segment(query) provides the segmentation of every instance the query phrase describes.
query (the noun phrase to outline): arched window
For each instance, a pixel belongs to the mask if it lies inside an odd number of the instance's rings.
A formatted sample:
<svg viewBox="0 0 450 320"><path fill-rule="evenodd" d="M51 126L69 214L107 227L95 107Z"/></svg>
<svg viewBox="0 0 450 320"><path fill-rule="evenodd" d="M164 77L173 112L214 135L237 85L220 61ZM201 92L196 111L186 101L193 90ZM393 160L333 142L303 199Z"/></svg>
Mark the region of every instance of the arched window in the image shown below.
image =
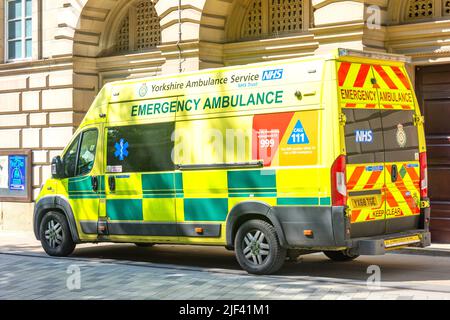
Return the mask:
<svg viewBox="0 0 450 320"><path fill-rule="evenodd" d="M408 6L407 19L409 20L422 19L432 18L434 15L435 6L434 4L434 0L410 0Z"/></svg>
<svg viewBox="0 0 450 320"><path fill-rule="evenodd" d="M298 32L303 30L308 26L305 26L304 13L305 6L303 0L252 0L248 7L243 20L243 24L241 30L241 38L255 38L263 36L269 36L292 32Z"/></svg>
<svg viewBox="0 0 450 320"><path fill-rule="evenodd" d="M449 0L445 0L444 2L443 0L443 14L446 16L450 16L450 2Z"/></svg>
<svg viewBox="0 0 450 320"><path fill-rule="evenodd" d="M139 51L153 48L160 44L161 40L160 19L155 9L153 1L149 0L140 1L130 7L127 13L120 24L116 37L114 52Z"/></svg>
<svg viewBox="0 0 450 320"><path fill-rule="evenodd" d="M428 20L450 16L450 0L407 0L405 11L405 15L403 19L406 22L412 22L420 20Z"/></svg>

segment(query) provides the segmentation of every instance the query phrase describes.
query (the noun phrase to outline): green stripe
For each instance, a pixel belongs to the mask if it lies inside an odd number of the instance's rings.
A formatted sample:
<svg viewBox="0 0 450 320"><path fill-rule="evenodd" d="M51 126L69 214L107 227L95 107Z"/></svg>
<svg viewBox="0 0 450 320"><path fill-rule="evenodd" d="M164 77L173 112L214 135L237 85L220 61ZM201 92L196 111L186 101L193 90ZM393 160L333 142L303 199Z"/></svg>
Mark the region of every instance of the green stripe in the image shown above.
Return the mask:
<svg viewBox="0 0 450 320"><path fill-rule="evenodd" d="M331 198L329 197L325 197L327 198L320 198L320 205L329 206L331 205Z"/></svg>
<svg viewBox="0 0 450 320"><path fill-rule="evenodd" d="M87 177L83 177L69 178L68 185L68 191L70 192L83 191L92 191L92 183L91 178L92 177L88 176Z"/></svg>
<svg viewBox="0 0 450 320"><path fill-rule="evenodd" d="M287 205L285 206L292 205L302 205L306 206L315 205L319 205L319 198L278 198L277 201L277 205L283 205L281 206Z"/></svg>
<svg viewBox="0 0 450 320"><path fill-rule="evenodd" d="M262 189L267 188L276 189L276 172L273 170L243 170L241 171L227 171L228 179L228 187L231 191L231 189Z"/></svg>
<svg viewBox="0 0 450 320"><path fill-rule="evenodd" d="M107 215L111 220L131 220L142 221L143 217L142 200L140 199L112 199L106 201L106 205Z"/></svg>
<svg viewBox="0 0 450 320"><path fill-rule="evenodd" d="M86 177L81 177L69 178L68 185L68 190L69 194L76 193L80 193L93 192L92 181L92 177L90 176L84 176ZM103 175L101 176L97 176L98 182L98 193L104 193L105 191L105 179Z"/></svg>
<svg viewBox="0 0 450 320"><path fill-rule="evenodd" d="M142 174L142 189L151 191L156 190L160 191L165 190L173 191L175 189L182 190L183 186L181 173L160 173L156 174Z"/></svg>
<svg viewBox="0 0 450 320"><path fill-rule="evenodd" d="M185 221L225 221L228 213L228 198L206 198L204 199L184 199L184 217Z"/></svg>
<svg viewBox="0 0 450 320"><path fill-rule="evenodd" d="M73 195L69 195L69 199L74 199L72 200L81 199L104 199L105 197L105 195L89 194L84 195L80 194L77 194Z"/></svg>
<svg viewBox="0 0 450 320"><path fill-rule="evenodd" d="M179 198L183 198L184 196L184 194L180 193L160 194L156 194L148 193L149 194L144 194L143 197L145 199L163 198L166 199Z"/></svg>
<svg viewBox="0 0 450 320"><path fill-rule="evenodd" d="M169 195L177 193L174 191L176 190L154 190L148 191L150 190L146 190L142 193L145 195L146 194L152 194Z"/></svg>

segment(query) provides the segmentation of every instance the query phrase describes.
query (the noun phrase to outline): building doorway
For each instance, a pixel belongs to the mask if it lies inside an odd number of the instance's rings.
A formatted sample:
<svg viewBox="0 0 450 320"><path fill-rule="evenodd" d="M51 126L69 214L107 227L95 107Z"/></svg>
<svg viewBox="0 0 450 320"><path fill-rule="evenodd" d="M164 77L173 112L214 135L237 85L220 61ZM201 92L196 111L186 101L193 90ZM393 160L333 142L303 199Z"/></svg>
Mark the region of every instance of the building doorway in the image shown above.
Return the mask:
<svg viewBox="0 0 450 320"><path fill-rule="evenodd" d="M436 243L450 243L450 65L433 65L435 66L416 67L416 86L417 94L422 113L425 117L425 130L428 149L429 194L431 199L431 223L432 241Z"/></svg>

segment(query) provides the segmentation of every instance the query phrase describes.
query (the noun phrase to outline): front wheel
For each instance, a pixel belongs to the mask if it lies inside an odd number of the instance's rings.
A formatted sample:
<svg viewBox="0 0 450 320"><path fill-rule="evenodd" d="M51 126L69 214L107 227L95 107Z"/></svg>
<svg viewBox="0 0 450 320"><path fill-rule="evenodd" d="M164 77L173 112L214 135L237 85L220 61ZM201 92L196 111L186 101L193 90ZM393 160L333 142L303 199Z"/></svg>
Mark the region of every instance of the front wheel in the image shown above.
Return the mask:
<svg viewBox="0 0 450 320"><path fill-rule="evenodd" d="M334 261L341 262L345 262L354 260L358 258L360 256L358 255L353 255L346 251L324 251L324 254L330 259Z"/></svg>
<svg viewBox="0 0 450 320"><path fill-rule="evenodd" d="M64 257L70 255L74 250L76 245L73 240L70 231L66 218L64 215L58 212L48 212L43 218L41 222L39 231L40 235L41 243L44 250L48 255L53 256Z"/></svg>
<svg viewBox="0 0 450 320"><path fill-rule="evenodd" d="M249 273L261 275L268 274L272 274L278 271L282 266L286 258L286 249L281 247L275 228L267 222L260 220L250 220L241 225L238 230L235 239L235 252L237 260L241 267Z"/></svg>

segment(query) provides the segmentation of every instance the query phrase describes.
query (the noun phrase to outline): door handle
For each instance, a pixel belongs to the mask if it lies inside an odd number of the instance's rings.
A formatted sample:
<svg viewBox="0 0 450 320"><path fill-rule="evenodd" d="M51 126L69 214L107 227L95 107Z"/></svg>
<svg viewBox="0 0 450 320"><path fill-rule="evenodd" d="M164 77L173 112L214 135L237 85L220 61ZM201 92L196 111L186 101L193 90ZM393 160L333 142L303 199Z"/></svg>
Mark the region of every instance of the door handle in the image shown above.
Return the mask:
<svg viewBox="0 0 450 320"><path fill-rule="evenodd" d="M98 177L96 176L92 176L91 178L91 182L93 191L97 192L98 190Z"/></svg>
<svg viewBox="0 0 450 320"><path fill-rule="evenodd" d="M391 180L393 183L397 181L398 177L398 169L397 165L394 164L392 167L391 174Z"/></svg>
<svg viewBox="0 0 450 320"><path fill-rule="evenodd" d="M116 184L115 177L113 176L109 176L108 179L109 188L111 192L114 192L116 188Z"/></svg>

